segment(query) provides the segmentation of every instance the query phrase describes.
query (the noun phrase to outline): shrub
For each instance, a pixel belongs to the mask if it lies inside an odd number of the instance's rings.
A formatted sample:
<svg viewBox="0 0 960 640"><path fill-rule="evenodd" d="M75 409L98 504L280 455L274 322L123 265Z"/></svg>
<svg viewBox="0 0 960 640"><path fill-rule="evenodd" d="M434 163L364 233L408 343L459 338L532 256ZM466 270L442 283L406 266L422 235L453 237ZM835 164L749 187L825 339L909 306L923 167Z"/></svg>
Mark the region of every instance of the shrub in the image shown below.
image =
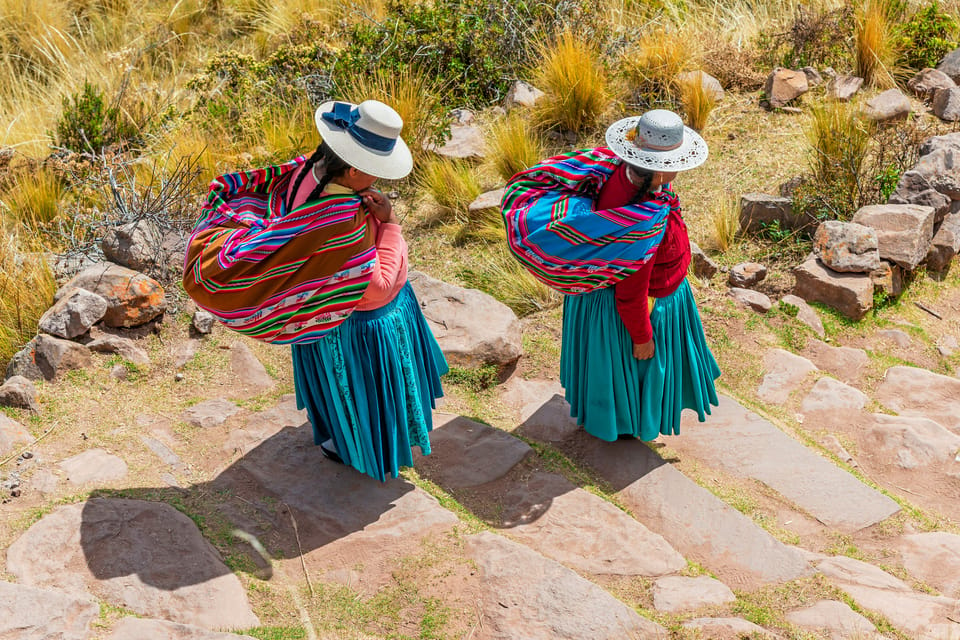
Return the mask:
<svg viewBox="0 0 960 640"><path fill-rule="evenodd" d="M810 164L814 178L808 186L825 198L826 211L832 211L834 215L828 216L844 219L859 207L862 200L862 178L872 133L870 123L861 117L855 105L837 101L812 109L810 125L806 131L807 141L810 148Z"/></svg>
<svg viewBox="0 0 960 640"><path fill-rule="evenodd" d="M491 127L486 139L489 160L499 176L505 180L509 180L515 174L539 163L546 155L542 139L532 125L525 112L515 110L506 117L495 121Z"/></svg>
<svg viewBox="0 0 960 640"><path fill-rule="evenodd" d="M846 5L836 9L811 9L808 5L797 4L795 13L788 29L781 33L773 35L761 35L758 43L761 49L768 52L768 66L777 65L795 69L807 66L834 66L841 67L849 65L848 34L855 29L854 16L851 7Z"/></svg>
<svg viewBox="0 0 960 640"><path fill-rule="evenodd" d="M593 44L576 36L569 30L565 30L552 42L542 42L538 47L537 57L539 61L534 72L536 85L547 94L533 107L537 120L542 124L576 132L594 128L609 105L610 93L606 74L597 49Z"/></svg>
<svg viewBox="0 0 960 640"><path fill-rule="evenodd" d="M956 19L950 14L940 9L939 3L935 0L927 6L915 12L901 28L898 47L902 53L899 61L907 67L918 70L937 66L943 57L958 46L956 39L958 24Z"/></svg>
<svg viewBox="0 0 960 640"><path fill-rule="evenodd" d="M117 109L106 106L101 89L87 81L84 81L82 92L63 99L61 116L56 125L57 138L61 146L76 152L99 152L112 141L111 122L117 120Z"/></svg>

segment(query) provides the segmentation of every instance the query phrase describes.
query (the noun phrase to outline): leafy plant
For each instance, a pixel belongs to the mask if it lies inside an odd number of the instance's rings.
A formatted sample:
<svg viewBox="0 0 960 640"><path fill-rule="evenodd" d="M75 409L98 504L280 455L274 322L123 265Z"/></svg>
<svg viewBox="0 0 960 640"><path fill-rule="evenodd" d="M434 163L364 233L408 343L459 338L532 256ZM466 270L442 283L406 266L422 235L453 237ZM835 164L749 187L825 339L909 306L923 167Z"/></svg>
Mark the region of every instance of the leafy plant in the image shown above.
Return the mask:
<svg viewBox="0 0 960 640"><path fill-rule="evenodd" d="M949 13L942 10L938 2L935 0L925 7L915 12L900 30L898 48L902 51L900 61L908 67L918 70L937 66L943 57L958 46L956 39L959 22Z"/></svg>
<svg viewBox="0 0 960 640"><path fill-rule="evenodd" d="M82 91L63 98L62 105L62 113L56 124L57 138L61 146L76 152L90 152L99 153L105 147L118 141L119 110L115 107L109 107L105 102L101 88L84 80Z"/></svg>

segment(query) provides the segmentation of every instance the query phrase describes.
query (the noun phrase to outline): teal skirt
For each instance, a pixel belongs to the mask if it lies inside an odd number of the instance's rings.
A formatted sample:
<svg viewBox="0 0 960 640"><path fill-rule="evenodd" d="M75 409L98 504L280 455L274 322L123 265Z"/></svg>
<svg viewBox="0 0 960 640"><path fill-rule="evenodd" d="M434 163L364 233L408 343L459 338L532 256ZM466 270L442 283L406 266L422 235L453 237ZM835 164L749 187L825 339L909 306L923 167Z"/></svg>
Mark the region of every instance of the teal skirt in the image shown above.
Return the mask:
<svg viewBox="0 0 960 640"><path fill-rule="evenodd" d="M430 453L429 433L432 429L432 412L436 398L443 396L440 378L448 369L446 361L423 315L411 286L408 282L394 300L379 309L353 312L342 324L321 339L314 342L292 345L295 390L298 408L306 409L317 445L331 438L344 463L383 482L388 474L396 478L401 467L413 465L411 448L418 445L425 456Z"/></svg>
<svg viewBox="0 0 960 640"><path fill-rule="evenodd" d="M616 440L620 436L631 436L653 441L658 435L679 435L682 409L694 409L702 423L718 401L714 381L721 373L707 345L699 315L689 284L685 279L678 289L668 297L657 299L650 316L656 352L650 360L638 360L632 356L632 341L617 312L614 287L609 287L579 296L566 296L564 301L560 379L573 416L588 433L606 441Z"/></svg>

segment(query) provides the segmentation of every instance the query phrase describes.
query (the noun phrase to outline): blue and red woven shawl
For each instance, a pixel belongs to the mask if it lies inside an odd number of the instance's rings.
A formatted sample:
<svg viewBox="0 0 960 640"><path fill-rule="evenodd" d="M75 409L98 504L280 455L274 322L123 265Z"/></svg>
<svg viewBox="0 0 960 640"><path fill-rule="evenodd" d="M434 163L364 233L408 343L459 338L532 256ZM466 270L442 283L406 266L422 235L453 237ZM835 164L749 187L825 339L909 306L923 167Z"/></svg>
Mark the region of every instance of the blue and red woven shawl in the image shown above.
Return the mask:
<svg viewBox="0 0 960 640"><path fill-rule="evenodd" d="M605 210L593 210L594 203L600 190L622 161L610 150L603 147L561 154L517 174L507 183L501 205L509 248L513 254L538 280L565 294L580 294L613 285L632 274L644 263L653 257L662 238L670 208L679 206L676 196L666 189L641 203Z"/></svg>

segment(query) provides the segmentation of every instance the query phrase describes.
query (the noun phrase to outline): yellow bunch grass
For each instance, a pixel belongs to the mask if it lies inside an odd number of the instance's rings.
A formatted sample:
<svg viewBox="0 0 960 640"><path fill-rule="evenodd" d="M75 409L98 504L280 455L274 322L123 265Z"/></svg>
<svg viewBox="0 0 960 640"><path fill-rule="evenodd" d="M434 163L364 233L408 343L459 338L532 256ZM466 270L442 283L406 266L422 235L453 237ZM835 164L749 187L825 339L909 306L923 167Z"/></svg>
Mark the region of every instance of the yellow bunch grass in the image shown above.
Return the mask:
<svg viewBox="0 0 960 640"><path fill-rule="evenodd" d="M563 301L561 295L532 276L502 245L492 245L482 257L475 261L474 267L464 271L461 275L467 285L485 291L513 309L520 317L539 311L555 307Z"/></svg>
<svg viewBox="0 0 960 640"><path fill-rule="evenodd" d="M610 104L610 84L596 45L576 35L568 29L559 34L554 41L541 43L538 47L538 64L534 71L534 83L547 94L533 107L536 118L542 125L559 127L564 130L579 132L596 127Z"/></svg>
<svg viewBox="0 0 960 640"><path fill-rule="evenodd" d="M712 247L722 252L726 252L735 246L739 229L739 202L732 194L718 199L711 216L712 235L710 239Z"/></svg>
<svg viewBox="0 0 960 640"><path fill-rule="evenodd" d="M468 206L482 193L479 180L473 167L465 162L436 157L428 160L422 164L415 177L416 185L428 194L432 199L445 213L452 214L457 222L469 222Z"/></svg>
<svg viewBox="0 0 960 640"><path fill-rule="evenodd" d="M885 88L894 86L893 69L896 57L894 13L893 0L863 0L856 12L854 41L855 73L863 78L866 84Z"/></svg>
<svg viewBox="0 0 960 640"><path fill-rule="evenodd" d="M714 94L704 87L702 79L703 73L699 71L692 73L679 83L681 101L688 126L699 132L705 128L709 117L716 104Z"/></svg>
<svg viewBox="0 0 960 640"><path fill-rule="evenodd" d="M433 138L446 123L443 117L446 89L442 84L411 68L400 70L377 70L371 74L358 74L348 79L349 85L344 88L344 97L351 102L358 103L367 99L376 99L388 104L400 115L404 123L402 136L417 160L422 155L424 144Z"/></svg>
<svg viewBox="0 0 960 640"><path fill-rule="evenodd" d="M655 93L660 99L673 95L678 74L691 68L693 63L691 42L674 28L656 25L650 28L640 39L636 45L625 52L622 61L624 74L635 90Z"/></svg>
<svg viewBox="0 0 960 640"><path fill-rule="evenodd" d="M23 71L33 76L42 76L56 71L77 49L75 39L71 33L72 15L67 4L62 0L0 0L0 54L11 57Z"/></svg>
<svg viewBox="0 0 960 640"><path fill-rule="evenodd" d="M811 121L805 132L810 151L810 164L816 181L822 185L836 185L853 200L857 197L864 164L872 137L869 123L861 116L857 106L846 102L834 101L811 109Z"/></svg>
<svg viewBox="0 0 960 640"><path fill-rule="evenodd" d="M309 155L316 148L320 141L319 135L314 122L314 110L306 96L291 104L273 104L264 111L261 124L252 141L252 147L261 146L267 150L272 157L279 161L284 161L305 153Z"/></svg>
<svg viewBox="0 0 960 640"><path fill-rule="evenodd" d="M11 183L0 196L4 219L13 228L23 228L35 232L50 224L57 218L65 192L65 188L61 180L50 171L42 169L22 171Z"/></svg>
<svg viewBox="0 0 960 640"><path fill-rule="evenodd" d="M545 147L542 138L531 122L526 111L515 110L506 117L494 121L486 137L487 157L497 174L506 181L515 174L539 163L546 155Z"/></svg>
<svg viewBox="0 0 960 640"><path fill-rule="evenodd" d="M52 303L56 285L42 247L33 245L21 245L16 234L0 233L0 361L6 362L27 342L36 334L38 319Z"/></svg>

